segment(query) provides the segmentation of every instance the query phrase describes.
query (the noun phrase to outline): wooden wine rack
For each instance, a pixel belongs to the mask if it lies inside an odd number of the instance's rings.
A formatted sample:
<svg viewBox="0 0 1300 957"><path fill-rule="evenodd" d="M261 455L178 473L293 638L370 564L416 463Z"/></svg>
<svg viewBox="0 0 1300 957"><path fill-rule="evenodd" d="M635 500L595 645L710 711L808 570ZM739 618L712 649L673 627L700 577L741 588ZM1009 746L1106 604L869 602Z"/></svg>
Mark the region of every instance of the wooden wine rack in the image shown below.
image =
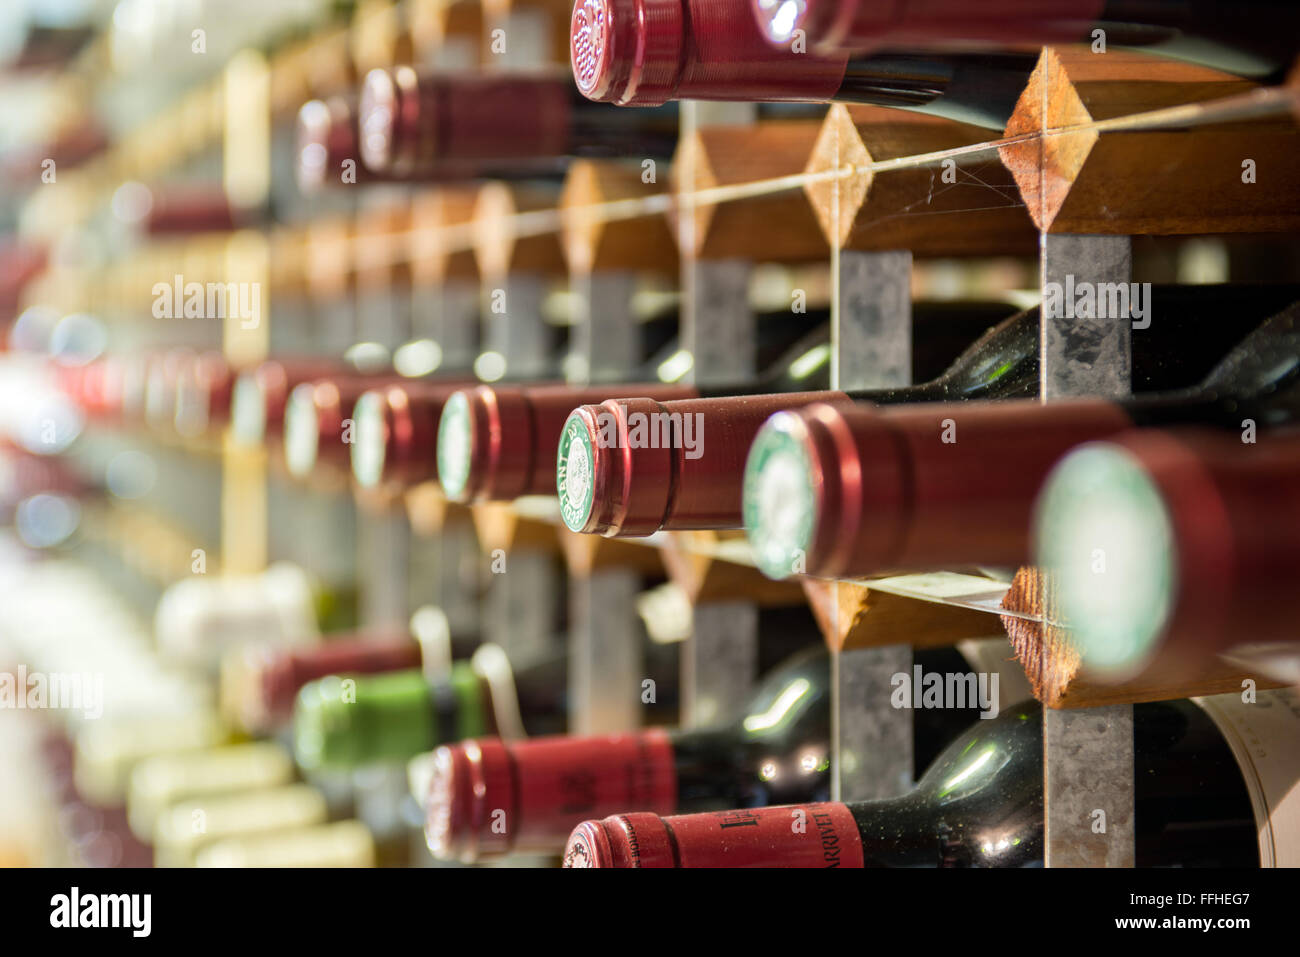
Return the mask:
<svg viewBox="0 0 1300 957"><path fill-rule="evenodd" d="M835 388L907 385L911 342L911 305L920 261L943 257L1036 257L1041 285L1072 272L1077 280L1129 282L1136 236L1295 233L1300 224L1300 71L1288 87L1262 89L1218 73L1126 53L1047 48L1004 135L923 116L868 107L830 106L822 119L758 119L751 106L683 106L683 130L672 168L646 180L640 161L576 161L559 191L541 191L498 183L405 189L400 210L358 214L344 199L300 228L282 229L270 251L273 289L301 288L323 313L355 292L358 279L382 283L402 269L414 296L413 333L449 343L448 358L462 358L482 302L502 290L510 306L502 315L482 312L485 343L521 370L541 354L543 293L560 280L580 302L573 341L587 373L632 373L635 340L629 299L640 277L677 275L682 293L682 349L692 355L695 382L727 381L756 372L748 290L758 262L825 262L829 275ZM428 483L411 490L403 502L369 502L367 521L386 528L361 561L375 590L405 576L398 540L407 533L444 540L447 561L477 547L486 565L504 556L506 574L489 574L484 632L524 656L554 642L553 596L568 582L574 730L619 730L637 725L644 636L633 603L643 574L664 570L695 606L694 633L684 655L686 721L703 722L743 699L757 676L757 606L807 600L835 657L835 793L850 800L895 794L912 774L910 712L889 707L889 676L911 668L912 649L1004 634L1000 603L1008 583L980 575L885 575L876 580L771 582L758 575L740 534L682 532L633 541L576 536L563 527L552 502L455 506ZM1118 688L1092 685L1076 659L1049 677L1044 662L1069 650L1040 604L1005 618L1016 652L1046 703L1047 862L1051 865L1133 865L1132 702L1214 693L1238 686L1243 674L1212 664L1199 682L1162 685L1157 674ZM305 98L344 91L363 69L402 55L435 64L444 45L490 45L492 30L520 27L520 59L484 52L481 66L500 70L558 50L551 32L568 3L412 0L406 44L390 3L362 4L354 31L331 30L271 60L269 108L280 121ZM55 224L76 221L119 178L155 178L221 134L208 90L185 99L180 109L201 118L181 149L144 149L140 143L173 143L174 114L160 116L73 179L78 204L35 196L38 215ZM52 274L32 295L87 306L94 287L111 291L94 305L123 315L145 309L142 277L168 275L231 240L218 236L150 244L93 277ZM1127 377L1093 360L1044 319L1043 398L1127 394ZM265 470L231 460L226 555L231 567L259 563L267 548L245 519ZM1128 356L1128 328L1115 323L1096 330L1111 354ZM441 573L428 598L451 602L464 583ZM1106 807L1110 833L1090 834L1088 810ZM376 617L401 617L399 597L373 605ZM223 274L235 280L258 268L227 261ZM296 264L298 283L273 284ZM1246 160L1254 161L1255 183L1241 180Z"/></svg>

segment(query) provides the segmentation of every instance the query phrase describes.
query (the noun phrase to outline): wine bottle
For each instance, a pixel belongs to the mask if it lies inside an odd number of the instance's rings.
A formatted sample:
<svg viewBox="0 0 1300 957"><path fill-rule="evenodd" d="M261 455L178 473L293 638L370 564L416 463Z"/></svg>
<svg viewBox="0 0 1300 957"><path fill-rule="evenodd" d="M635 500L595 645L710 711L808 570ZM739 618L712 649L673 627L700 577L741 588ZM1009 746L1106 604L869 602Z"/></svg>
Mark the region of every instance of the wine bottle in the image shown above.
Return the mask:
<svg viewBox="0 0 1300 957"><path fill-rule="evenodd" d="M499 175L505 168L518 175L561 171L567 157L628 156L638 158L669 158L675 149L679 124L675 109L663 109L632 115L591 102L575 90L569 76L512 74L459 75L418 71L408 65L389 70L377 69L367 75L359 100L361 158L370 170L399 177L426 176L451 168L490 167Z"/></svg>
<svg viewBox="0 0 1300 957"><path fill-rule="evenodd" d="M759 568L776 579L800 572L835 577L873 574L883 569L926 568L966 564L1016 565L1028 560L1031 504L1053 464L1075 445L1111 436L1138 425L1198 422L1238 430L1246 418L1266 426L1292 420L1300 396L1300 332L1298 303L1265 321L1237 345L1198 386L1120 400L1099 399L940 404L886 409L854 403L820 404L774 414L755 437L746 462L742 495L745 525Z"/></svg>
<svg viewBox="0 0 1300 957"><path fill-rule="evenodd" d="M629 813L583 823L573 832L565 852L566 867L1041 867L1044 853L1043 761L1041 706L1031 701L990 721L978 722L943 751L909 794L896 798L847 804L825 803L665 817L650 813ZM1260 858L1250 787L1239 766L1231 739L1202 708L1186 700L1134 705L1134 759L1136 858L1137 866L1257 866ZM1286 709L1286 700L1278 699L1268 706Z"/></svg>
<svg viewBox="0 0 1300 957"><path fill-rule="evenodd" d="M1169 683L1190 678L1218 654L1240 643L1271 646L1274 659L1297 660L1293 583L1300 568L1300 495L1300 435L1293 428L1255 438L1253 425L1240 426L1257 414L1247 402L1238 415L1238 431L1141 429L1073 450L1054 469L1039 493L1034 531L1036 561L1048 575L1055 617L1068 628L1070 639L1083 656L1090 676L1118 681L1151 669ZM1295 354L1274 359L1295 363ZM1277 676L1294 682L1293 673Z"/></svg>
<svg viewBox="0 0 1300 957"><path fill-rule="evenodd" d="M566 722L567 659L561 654L515 670L496 646L485 646L491 649L454 663L444 678L432 678L416 669L357 675L347 685L338 674L307 683L300 689L294 706L293 729L297 762L304 768L352 767L387 761L403 761L445 742L487 735L555 734L563 730ZM674 706L672 670L661 661L647 666L666 690L659 695L665 709Z"/></svg>
<svg viewBox="0 0 1300 957"><path fill-rule="evenodd" d="M443 413L449 402L470 387L464 379L445 378L436 381L398 382L368 391L359 397L353 409L354 430L351 453L352 475L364 488L387 487L399 489L438 479L438 441ZM669 328L677 326L676 312L647 319L638 326L644 354L653 356L656 350L664 348ZM493 396L491 408L515 408L510 402L523 391L519 386L482 387ZM558 384L532 383L527 389L528 396L567 395L572 389ZM528 434L506 436L512 444L529 440ZM593 389L575 391L587 395Z"/></svg>
<svg viewBox="0 0 1300 957"><path fill-rule="evenodd" d="M201 851L221 840L245 837L268 837L280 832L325 824L327 816L326 797L315 788L304 784L290 784L282 786L252 789L235 793L210 795L180 801L165 808L155 822L153 839L155 867L192 867Z"/></svg>
<svg viewBox="0 0 1300 957"><path fill-rule="evenodd" d="M181 369L176 386L176 406L174 420L177 431L183 436L190 437L216 434L230 419L234 371L221 353L213 351L200 354L194 361Z"/></svg>
<svg viewBox="0 0 1300 957"><path fill-rule="evenodd" d="M242 445L258 445L268 438L278 438L282 433L285 407L290 393L297 385L344 371L346 367L339 362L322 359L279 358L266 360L253 368L240 373L233 386L231 404L231 421L234 438Z"/></svg>
<svg viewBox="0 0 1300 957"><path fill-rule="evenodd" d="M550 470L551 454L563 435L566 418L575 406L601 401L614 394L639 395L648 390L647 401L670 401L694 398L704 394L697 386L621 383L578 388L563 387L505 392L489 385L465 390L449 398L437 437L438 476L445 494L455 501L509 499L528 494L550 494L554 488ZM715 394L788 389L809 378L814 385L823 381L829 366L829 313L823 309L803 313L777 312L758 316L757 360L767 370L753 385L712 389ZM953 339L967 335L989 315L1004 315L1006 310L995 305L971 310L936 308L934 348L921 351L927 355L952 348Z"/></svg>
<svg viewBox="0 0 1300 957"><path fill-rule="evenodd" d="M256 742L174 755L162 755L145 759L132 769L127 797L127 813L132 832L145 842L153 840L155 824L167 808L180 801L205 796L280 786L290 783L294 772L291 755L283 748L271 742Z"/></svg>
<svg viewBox="0 0 1300 957"><path fill-rule="evenodd" d="M807 102L843 101L904 108L933 114L998 131L1004 129L1033 68L1036 57L1025 54L942 54L892 53L853 59L843 55L823 56L770 46L754 24L748 0L580 0L574 7L570 36L573 74L579 90L590 99L627 106L656 106L675 99Z"/></svg>
<svg viewBox="0 0 1300 957"><path fill-rule="evenodd" d="M375 867L377 856L374 836L362 821L346 820L328 824L242 837L227 837L198 851L194 859L194 867L232 868Z"/></svg>
<svg viewBox="0 0 1300 957"><path fill-rule="evenodd" d="M829 792L830 689L829 656L820 646L797 655L767 676L736 720L700 730L662 730L594 737L554 737L523 741L479 739L437 749L427 805L426 837L434 857L467 861L515 851L560 852L569 833L583 819L619 809L642 808L665 814L824 799ZM977 714L972 708L920 709L915 712L915 755L921 768ZM918 649L916 661L928 671L963 673L970 669L953 649Z"/></svg>
<svg viewBox="0 0 1300 957"><path fill-rule="evenodd" d="M1266 77L1286 68L1300 51L1295 38L1300 35L1300 11L1287 0L1253 0L1228 7L1213 0L1179 0L1155 4L1141 0L1002 0L973 8L962 0L933 0L924 4L874 0L753 0L752 7L762 33L772 45L789 48L799 30L809 49L823 56L902 46L937 48L979 45L1094 43L1099 30L1107 46L1129 46L1247 76Z"/></svg>
<svg viewBox="0 0 1300 957"><path fill-rule="evenodd" d="M243 647L222 664L222 699L238 715L241 726L253 732L270 732L291 717L295 698L300 690L310 682L332 675L372 674L419 668L422 662L421 645L408 634L375 633L331 638L325 643L308 647L277 648L260 645Z"/></svg>
<svg viewBox="0 0 1300 957"><path fill-rule="evenodd" d="M916 385L879 390L798 392L789 394L745 394L762 391L743 387L716 389L711 397L658 403L642 398L617 399L575 410L563 428L557 462L557 481L563 521L574 531L612 536L649 535L661 529L734 528L743 527L741 462L770 414L824 402L867 402L890 405L959 400L1027 398L1039 394L1039 312L1031 309L1002 322L968 347L942 374ZM1243 326L1222 321L1222 309L1238 308L1261 315L1288 302L1298 290L1291 287L1228 287L1152 287L1150 308L1164 318L1132 333L1133 375L1137 390L1166 390L1195 381L1245 333ZM931 317L919 304L914 323L918 347L945 325L942 311Z"/></svg>
<svg viewBox="0 0 1300 957"><path fill-rule="evenodd" d="M286 401L282 427L284 460L290 474L298 478L306 478L320 464L332 471L342 472L348 470L350 454L348 436L344 435L345 421L349 423L357 400L365 391L402 381L400 377L391 373L337 375L303 382L293 388Z"/></svg>

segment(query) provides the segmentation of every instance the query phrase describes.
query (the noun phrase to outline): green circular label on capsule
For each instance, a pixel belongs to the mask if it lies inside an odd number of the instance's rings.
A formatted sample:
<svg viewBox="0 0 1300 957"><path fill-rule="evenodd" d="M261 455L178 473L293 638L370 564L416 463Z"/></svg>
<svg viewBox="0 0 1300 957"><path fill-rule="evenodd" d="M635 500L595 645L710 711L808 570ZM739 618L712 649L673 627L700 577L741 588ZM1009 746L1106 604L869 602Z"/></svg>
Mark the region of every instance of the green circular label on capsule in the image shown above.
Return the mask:
<svg viewBox="0 0 1300 957"><path fill-rule="evenodd" d="M438 474L441 486L448 497L456 499L463 495L469 479L473 437L468 397L462 391L451 394L444 406L440 420L436 449Z"/></svg>
<svg viewBox="0 0 1300 957"><path fill-rule="evenodd" d="M1076 449L1057 466L1040 492L1034 531L1036 562L1055 582L1057 606L1054 615L1069 631L1090 670L1118 675L1137 671L1150 656L1166 625L1176 587L1173 528L1161 495L1147 471L1125 449L1097 443Z"/></svg>
<svg viewBox="0 0 1300 957"><path fill-rule="evenodd" d="M366 392L358 399L353 412L354 434L350 452L352 470L355 478L363 487L372 488L378 485L382 478L385 464L387 436L383 410L383 398L380 393Z"/></svg>
<svg viewBox="0 0 1300 957"><path fill-rule="evenodd" d="M303 477L310 473L315 464L318 452L318 421L310 387L299 386L291 393L286 405L284 425L284 450L286 463L290 472L296 476Z"/></svg>
<svg viewBox="0 0 1300 957"><path fill-rule="evenodd" d="M256 445L263 441L266 429L266 413L264 397L262 391L254 377L248 374L241 374L236 381L232 397L231 422L233 435L237 442L246 445Z"/></svg>
<svg viewBox="0 0 1300 957"><path fill-rule="evenodd" d="M782 414L778 413L764 425L751 446L745 468L742 491L744 523L757 566L768 578L781 579L806 571L806 556L813 532L816 504L812 464L803 443L790 432Z"/></svg>
<svg viewBox="0 0 1300 957"><path fill-rule="evenodd" d="M584 420L575 413L570 416L561 435L557 456L557 490L562 518L568 528L575 531L581 531L590 517L594 493L593 473L594 465L594 450Z"/></svg>

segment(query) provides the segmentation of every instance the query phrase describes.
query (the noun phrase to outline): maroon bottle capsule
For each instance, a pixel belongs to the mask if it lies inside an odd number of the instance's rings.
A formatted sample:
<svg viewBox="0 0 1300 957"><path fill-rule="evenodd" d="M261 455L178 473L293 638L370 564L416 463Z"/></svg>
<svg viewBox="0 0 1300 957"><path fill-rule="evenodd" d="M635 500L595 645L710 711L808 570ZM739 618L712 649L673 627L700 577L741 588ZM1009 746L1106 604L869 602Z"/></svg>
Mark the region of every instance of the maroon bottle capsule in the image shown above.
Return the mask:
<svg viewBox="0 0 1300 957"><path fill-rule="evenodd" d="M1294 4L1257 0L1228 5L1211 2L1150 3L1146 0L982 0L978 3L949 0L751 0L761 34L773 45L789 49L798 37L810 51L823 55L866 52L883 48L910 49L1034 46L1067 43L1093 43L1101 36L1108 45L1154 48L1157 53L1248 76L1266 76L1294 63L1300 16Z"/></svg>
<svg viewBox="0 0 1300 957"><path fill-rule="evenodd" d="M368 73L359 103L362 159L371 170L401 177L472 176L479 172L512 177L512 173L554 168L553 161L571 155L626 155L668 157L676 145L677 121L672 114L642 114L630 117L595 105L576 91L569 77L545 75L493 75L471 76L419 72L407 65L388 70L376 69Z"/></svg>
<svg viewBox="0 0 1300 957"><path fill-rule="evenodd" d="M285 408L290 392L299 384L341 372L340 362L332 360L310 358L306 359L269 359L242 373L235 382L231 414L233 431L237 440L244 444L255 445L267 438L277 438L282 434Z"/></svg>
<svg viewBox="0 0 1300 957"><path fill-rule="evenodd" d="M183 369L177 387L176 424L178 432L187 436L197 436L223 427L230 417L234 378L234 372L222 354L207 351Z"/></svg>
<svg viewBox="0 0 1300 957"><path fill-rule="evenodd" d="M776 414L765 424L751 448L745 470L743 494L745 526L759 567L777 579L801 572L830 577L865 575L896 568L930 568L966 564L1016 565L1028 560L1031 506L1040 485L1056 461L1077 444L1119 433L1133 424L1122 405L1097 399L1043 404L1024 400L982 403L943 403L904 408L883 408L852 403L822 404Z"/></svg>
<svg viewBox="0 0 1300 957"><path fill-rule="evenodd" d="M613 393L634 394L665 400L698 396L694 388L657 383L575 388L568 386L483 386L459 391L448 399L439 428L437 453L439 479L446 496L457 501L512 499L522 495L553 494L555 454L567 417L575 406L604 400Z"/></svg>
<svg viewBox="0 0 1300 957"><path fill-rule="evenodd" d="M774 45L789 48L799 30L803 32L808 49L824 54L872 50L886 46L919 47L978 41L998 44L1076 42L1088 40L1092 21L1101 18L1105 0L989 0L976 4L961 0L925 0L921 3L892 0L753 0L752 7L764 37Z"/></svg>
<svg viewBox="0 0 1300 957"><path fill-rule="evenodd" d="M300 689L309 682L331 675L368 674L418 668L422 660L420 645L407 635L371 635L332 640L318 646L296 649L250 649L242 661L249 673L245 699L241 702L244 722L249 729L270 730L288 720L292 715L294 699Z"/></svg>
<svg viewBox="0 0 1300 957"><path fill-rule="evenodd" d="M387 487L400 488L437 480L437 437L444 406L451 396L466 385L465 379L435 382L400 382L369 391L358 399L354 411L355 434L351 449L351 464L354 478L365 488Z"/></svg>
<svg viewBox="0 0 1300 957"><path fill-rule="evenodd" d="M677 786L671 742L664 731L589 738L556 737L515 744L497 739L479 739L436 750L434 779L427 805L426 835L431 851L441 859L473 860L514 851L556 851L556 836L568 831L586 816L585 808L633 807L668 814L677 806Z"/></svg>
<svg viewBox="0 0 1300 957"><path fill-rule="evenodd" d="M297 153L296 176L299 187L304 193L316 192L324 187L343 183L344 163L351 160L357 184L372 179L360 158L356 98L336 96L323 100L310 100L300 108L297 119Z"/></svg>
<svg viewBox="0 0 1300 957"><path fill-rule="evenodd" d="M583 823L573 832L564 853L565 868L603 867L643 868L792 867L864 867L865 860L857 822L848 804L822 803L790 807L774 807L661 817L652 813L628 813Z"/></svg>
<svg viewBox="0 0 1300 957"><path fill-rule="evenodd" d="M1035 559L1051 576L1056 611L1082 654L1090 675L1120 681L1145 671L1175 682L1196 677L1216 654L1236 644L1294 643L1295 635L1294 581L1300 564L1300 432L1292 428L1244 441L1240 431L1142 429L1078 448L1061 461L1042 488L1036 508Z"/></svg>
<svg viewBox="0 0 1300 957"><path fill-rule="evenodd" d="M368 390L394 383L394 375L335 375L334 376L298 384L290 393L285 407L283 448L285 463L291 474L300 478L307 477L319 464L336 473L349 471L353 426L352 415L357 399Z"/></svg>
<svg viewBox="0 0 1300 957"><path fill-rule="evenodd" d="M577 408L566 422L560 444L556 479L563 520L574 531L609 536L648 536L659 530L743 528L741 486L739 479L751 442L771 413L821 402L849 400L844 392L811 392L689 399L661 402L645 398L611 400Z"/></svg>
<svg viewBox="0 0 1300 957"><path fill-rule="evenodd" d="M146 231L151 235L159 235L227 231L237 228L239 222L223 189L169 187L151 189L151 205L144 222Z"/></svg>
<svg viewBox="0 0 1300 957"><path fill-rule="evenodd" d="M674 99L822 101L832 99L843 83L848 57L803 55L770 46L749 24L748 0L578 0L573 10L570 36L572 68L579 91L594 100L625 105L658 105Z"/></svg>
<svg viewBox="0 0 1300 957"><path fill-rule="evenodd" d="M751 0L578 0L571 21L571 61L577 88L590 99L622 105L652 106L674 99L817 102L838 100L904 108L940 115L991 129L1004 129L1033 69L1038 52L922 54L903 52L852 58L842 54L823 55L769 44L753 23Z"/></svg>

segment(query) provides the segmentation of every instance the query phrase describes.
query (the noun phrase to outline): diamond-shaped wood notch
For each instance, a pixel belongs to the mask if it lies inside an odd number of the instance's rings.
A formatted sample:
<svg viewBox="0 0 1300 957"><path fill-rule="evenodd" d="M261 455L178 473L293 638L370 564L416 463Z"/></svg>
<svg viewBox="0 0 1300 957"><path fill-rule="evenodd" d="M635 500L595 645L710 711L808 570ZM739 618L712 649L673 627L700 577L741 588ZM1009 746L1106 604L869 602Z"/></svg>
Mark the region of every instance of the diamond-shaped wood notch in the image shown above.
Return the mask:
<svg viewBox="0 0 1300 957"><path fill-rule="evenodd" d="M1068 71L1056 50L1045 47L1004 133L1006 139L1024 139L1000 147L999 152L1004 164L1012 173L1036 226L1041 230L1049 230L1099 136L1095 130L1087 129L1071 132L1045 132L1088 126L1093 119L1071 83Z"/></svg>
<svg viewBox="0 0 1300 957"><path fill-rule="evenodd" d="M680 198L672 213L680 251L701 259L735 259L793 262L826 257L829 247L803 193L795 186L773 189L762 182L801 174L818 135L820 123L806 120L771 120L748 126L721 126L701 128L680 142L673 163L673 185L680 195L718 189L727 195L707 197L705 202L690 201L691 217L686 220Z"/></svg>
<svg viewBox="0 0 1300 957"><path fill-rule="evenodd" d="M1170 681L1170 672L1155 661L1138 674L1122 681L1107 683L1089 675L1083 658L1066 628L1052 622L1058 618L1050 578L1032 566L1019 569L1002 603L1007 610L1037 616L1003 615L1002 621L1013 649L1026 674L1035 697L1050 708L1067 709L1241 692L1245 678L1253 679L1259 689L1285 686L1214 657L1191 668L1183 667L1184 676Z"/></svg>
<svg viewBox="0 0 1300 957"><path fill-rule="evenodd" d="M820 180L805 184L804 188L824 235L838 247L843 247L852 231L857 214L867 196L873 177L871 170L863 170L850 176ZM836 103L828 112L806 167L808 174L819 174L850 167L859 168L869 166L873 160L846 106Z"/></svg>
<svg viewBox="0 0 1300 957"><path fill-rule="evenodd" d="M708 602L739 600L752 601L760 605L777 607L798 604L802 599L799 585L792 581L773 581L768 579L752 565L727 560L719 555L721 543L744 536L744 532L683 531L669 533L661 551L662 561L670 579L687 594L693 604Z"/></svg>
<svg viewBox="0 0 1300 957"><path fill-rule="evenodd" d="M993 615L972 609L912 598L872 589L865 583L806 578L802 582L808 602L829 647L841 650L902 644L918 647L950 646L962 640L985 638L999 633L999 623Z"/></svg>
<svg viewBox="0 0 1300 957"><path fill-rule="evenodd" d="M1300 228L1300 178L1284 175L1258 181L1242 172L1246 163L1254 170L1291 170L1300 147L1300 127L1289 113L1233 121L1233 102L1245 108L1253 105L1254 83L1209 68L1130 51L1093 52L1087 47L1045 48L1008 126L1000 152L1037 227L1056 233L1139 235L1291 231ZM1220 103L1220 110L1200 117L1200 104Z"/></svg>
<svg viewBox="0 0 1300 957"><path fill-rule="evenodd" d="M570 165L559 201L564 252L572 274L611 270L630 270L675 275L678 265L677 250L664 209L650 209L640 216L608 215L608 204L647 199L664 194L658 182L644 182L642 166L612 160L577 160Z"/></svg>

